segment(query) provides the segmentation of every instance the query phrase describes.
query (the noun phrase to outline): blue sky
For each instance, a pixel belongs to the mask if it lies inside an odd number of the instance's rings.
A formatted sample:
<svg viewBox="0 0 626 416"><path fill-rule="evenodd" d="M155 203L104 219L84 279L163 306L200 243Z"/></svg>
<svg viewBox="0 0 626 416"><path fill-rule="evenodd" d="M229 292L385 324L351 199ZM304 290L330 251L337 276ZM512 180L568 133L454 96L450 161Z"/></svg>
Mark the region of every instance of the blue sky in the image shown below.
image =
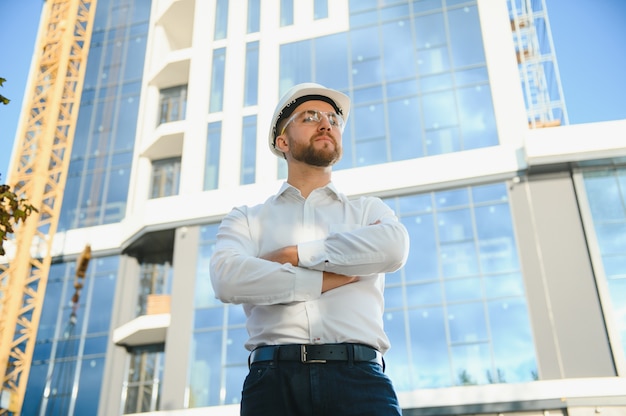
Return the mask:
<svg viewBox="0 0 626 416"><path fill-rule="evenodd" d="M626 119L626 47L624 41L626 37L626 0L545 0L547 8L570 124ZM8 106L0 105L0 184L5 182L14 139L20 114L24 92L34 48L43 0L0 0L0 26L2 30L2 58L0 62L0 77L7 79L0 93L12 100Z"/></svg>

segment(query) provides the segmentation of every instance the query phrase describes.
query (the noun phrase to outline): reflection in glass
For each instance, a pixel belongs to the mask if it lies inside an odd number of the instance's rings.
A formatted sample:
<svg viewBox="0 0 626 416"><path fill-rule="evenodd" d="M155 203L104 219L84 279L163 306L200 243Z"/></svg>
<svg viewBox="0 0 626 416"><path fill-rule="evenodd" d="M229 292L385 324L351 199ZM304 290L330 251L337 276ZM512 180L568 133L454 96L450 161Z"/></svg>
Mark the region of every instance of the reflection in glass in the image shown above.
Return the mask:
<svg viewBox="0 0 626 416"><path fill-rule="evenodd" d="M610 324L619 335L622 347L621 354L626 358L626 168L622 166L596 170L587 170L582 173L587 201L581 201L581 205L586 204L582 209L588 209L591 215L592 223L596 238L591 244L595 244L601 258L602 271L596 270L597 279L604 279L609 292L610 305L602 306L612 308L611 313L606 316L612 316L614 320Z"/></svg>

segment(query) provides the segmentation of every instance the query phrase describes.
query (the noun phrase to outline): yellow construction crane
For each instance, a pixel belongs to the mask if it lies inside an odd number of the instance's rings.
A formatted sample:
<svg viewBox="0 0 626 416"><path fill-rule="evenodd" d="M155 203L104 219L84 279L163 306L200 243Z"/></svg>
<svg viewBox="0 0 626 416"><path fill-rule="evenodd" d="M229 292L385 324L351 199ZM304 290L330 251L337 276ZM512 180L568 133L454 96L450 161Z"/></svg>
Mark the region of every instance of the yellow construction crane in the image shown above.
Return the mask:
<svg viewBox="0 0 626 416"><path fill-rule="evenodd" d="M2 377L0 415L9 413L20 414L27 384L51 261L51 247L57 229L78 113L97 0L48 0L44 2L30 90L25 99L26 104L19 130L19 141L9 177L9 184L18 195L27 198L38 210L16 229L14 244L14 254L9 256L8 264L0 264L0 373Z"/></svg>

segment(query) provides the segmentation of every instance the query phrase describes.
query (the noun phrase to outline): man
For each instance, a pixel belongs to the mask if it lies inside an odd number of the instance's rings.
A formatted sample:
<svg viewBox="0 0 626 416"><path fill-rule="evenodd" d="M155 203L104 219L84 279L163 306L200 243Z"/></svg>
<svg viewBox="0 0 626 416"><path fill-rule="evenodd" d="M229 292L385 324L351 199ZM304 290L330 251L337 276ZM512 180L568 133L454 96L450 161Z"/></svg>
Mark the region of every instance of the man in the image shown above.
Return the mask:
<svg viewBox="0 0 626 416"><path fill-rule="evenodd" d="M401 411L390 380L384 373L382 355L389 347L389 341L382 328L384 273L395 271L404 265L408 252L408 233L389 207L378 198L366 197L350 200L336 190L331 180L331 167L342 156L342 132L349 115L350 101L345 94L311 83L295 85L282 98L276 108L269 134L270 151L287 161L288 177L278 193L261 205L235 208L223 220L218 232L215 252L211 260L211 277L216 296L224 302L242 303L247 320L250 371L243 385L241 414L245 416L360 415L400 415Z"/></svg>

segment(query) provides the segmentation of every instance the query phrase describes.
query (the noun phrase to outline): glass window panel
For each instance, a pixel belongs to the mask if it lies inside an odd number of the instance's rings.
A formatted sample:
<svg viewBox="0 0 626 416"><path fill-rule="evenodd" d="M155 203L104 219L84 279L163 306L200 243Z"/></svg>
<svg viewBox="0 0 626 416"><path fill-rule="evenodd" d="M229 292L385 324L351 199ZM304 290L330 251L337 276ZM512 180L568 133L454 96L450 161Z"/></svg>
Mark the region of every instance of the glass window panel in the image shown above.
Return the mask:
<svg viewBox="0 0 626 416"><path fill-rule="evenodd" d="M439 213L437 220L439 237L442 243L460 241L471 239L473 236L473 230L471 212L469 209L462 209L458 210L448 211Z"/></svg>
<svg viewBox="0 0 626 416"><path fill-rule="evenodd" d="M108 277L100 277L91 280L94 286L93 290L94 294L91 298L89 304L90 313L87 328L87 333L97 333L102 332L107 333L109 329L111 317L111 306L113 303L115 288L115 280Z"/></svg>
<svg viewBox="0 0 626 416"><path fill-rule="evenodd" d="M405 306L404 297L404 292L402 286L396 286L392 287L385 287L385 306L387 309L394 308L400 308ZM387 278L386 280L388 283L389 281Z"/></svg>
<svg viewBox="0 0 626 416"><path fill-rule="evenodd" d="M427 193L425 194L421 194L405 196L398 198L399 213L405 214L403 213L419 212L431 212L433 208L432 199L431 194Z"/></svg>
<svg viewBox="0 0 626 416"><path fill-rule="evenodd" d="M445 321L442 307L409 310L409 328L411 336L414 367L412 371L417 379L417 388L430 388L450 386L450 363Z"/></svg>
<svg viewBox="0 0 626 416"><path fill-rule="evenodd" d="M396 161L409 159L423 156L423 147L422 130L420 120L420 115L419 100L406 98L402 100L388 102L389 134L389 138L392 156L392 160Z"/></svg>
<svg viewBox="0 0 626 416"><path fill-rule="evenodd" d="M351 47L352 61L356 63L374 59L378 60L380 58L379 31L378 27L373 26L361 29L351 30L349 35Z"/></svg>
<svg viewBox="0 0 626 416"><path fill-rule="evenodd" d="M442 245L440 248L440 254L442 271L443 277L458 277L478 274L479 271L475 245L474 241L465 242Z"/></svg>
<svg viewBox="0 0 626 416"><path fill-rule="evenodd" d="M208 332L197 332L193 334L189 381L189 408L201 407L221 404L220 400L221 382L221 352L222 338L221 331L212 331Z"/></svg>
<svg viewBox="0 0 626 416"><path fill-rule="evenodd" d="M224 308L220 305L219 307L195 309L194 316L194 329L212 328L219 327L223 326L224 322Z"/></svg>
<svg viewBox="0 0 626 416"><path fill-rule="evenodd" d="M38 415L41 409L42 400L44 393L44 389L47 378L48 364L37 364L33 363L30 367L28 382L28 387L25 392L21 414L26 415ZM97 411L88 413L86 414L97 414Z"/></svg>
<svg viewBox="0 0 626 416"><path fill-rule="evenodd" d="M440 47L436 48L431 48L418 51L417 57L418 59L418 72L420 75L424 75L448 71L450 67L448 51L448 47Z"/></svg>
<svg viewBox="0 0 626 416"><path fill-rule="evenodd" d="M228 0L216 0L215 23L214 36L214 40L225 39L227 34L228 14Z"/></svg>
<svg viewBox="0 0 626 416"><path fill-rule="evenodd" d="M247 362L249 352L244 348L242 347L248 339L248 334L244 326L240 328L230 328L227 330L226 349L226 364L228 365L248 363Z"/></svg>
<svg viewBox="0 0 626 416"><path fill-rule="evenodd" d="M78 386L78 392L75 405L74 414L81 415L97 414L100 395L100 391L104 370L104 358L90 358L82 361L80 376L80 382Z"/></svg>
<svg viewBox="0 0 626 416"><path fill-rule="evenodd" d="M212 73L211 80L211 86L209 108L209 112L213 113L222 111L223 105L225 73L225 62L226 48L220 48L213 51Z"/></svg>
<svg viewBox="0 0 626 416"><path fill-rule="evenodd" d="M241 365L239 366L232 366L228 367L225 378L225 387L224 391L225 397L224 404L236 404L240 402L241 398L241 392L242 382L248 374L248 369L247 365Z"/></svg>
<svg viewBox="0 0 626 416"><path fill-rule="evenodd" d="M484 307L482 302L469 303L454 305L448 305L447 319L450 330L450 338L452 343L463 343L485 341L487 338L487 331Z"/></svg>
<svg viewBox="0 0 626 416"><path fill-rule="evenodd" d="M247 33L257 33L260 29L260 0L248 0L248 4L247 27Z"/></svg>
<svg viewBox="0 0 626 416"><path fill-rule="evenodd" d="M244 106L256 105L258 102L258 88L259 44L258 40L253 42L249 42L246 46L246 64L245 71L244 94Z"/></svg>
<svg viewBox="0 0 626 416"><path fill-rule="evenodd" d="M485 60L478 11L476 5L462 8L449 10L447 15L449 23L448 27L450 32L450 41L452 57L455 67L459 67L480 64L484 64Z"/></svg>
<svg viewBox="0 0 626 416"><path fill-rule="evenodd" d="M461 130L463 137L463 149L472 149L498 145L498 136L495 123L495 118L489 86L476 86L471 88L465 88L457 89Z"/></svg>
<svg viewBox="0 0 626 416"><path fill-rule="evenodd" d="M384 24L381 29L384 59L384 69L385 79L389 81L414 76L417 72L416 58L414 48L411 47L412 41L410 21L400 20Z"/></svg>
<svg viewBox="0 0 626 416"><path fill-rule="evenodd" d="M409 249L409 255L405 267L407 281L428 280L436 278L439 274L439 268L437 247L433 215L429 214L405 217L400 218L407 229L410 237L411 243Z"/></svg>
<svg viewBox="0 0 626 416"><path fill-rule="evenodd" d="M603 256L612 254L616 254L624 251L626 247L626 223L618 224L620 223L607 223L605 224L598 224L596 227L596 232L601 253Z"/></svg>
<svg viewBox="0 0 626 416"><path fill-rule="evenodd" d="M371 140L360 142L356 150L357 166L365 166L383 163L387 162L388 160L386 156L387 152L387 143L384 137Z"/></svg>
<svg viewBox="0 0 626 416"><path fill-rule="evenodd" d="M408 97L415 96L419 92L419 88L418 81L414 79L410 79L394 82L390 82L386 84L386 88L387 96L390 99L398 97Z"/></svg>
<svg viewBox="0 0 626 416"><path fill-rule="evenodd" d="M414 19L414 23L415 43L418 49L428 49L447 44L444 17L442 13L436 13L419 16ZM437 1L439 8L441 5L441 0Z"/></svg>
<svg viewBox="0 0 626 416"><path fill-rule="evenodd" d="M524 293L524 286L522 276L520 272L516 272L514 273L508 273L485 276L484 281L485 296L488 298L506 297L513 296L522 296Z"/></svg>
<svg viewBox="0 0 626 416"><path fill-rule="evenodd" d="M99 336L95 337L92 336L85 338L84 350L83 353L85 355L92 355L99 354L103 356L106 352L108 344L108 335L103 336Z"/></svg>
<svg viewBox="0 0 626 416"><path fill-rule="evenodd" d="M281 45L280 50L280 84L279 93L284 94L288 89L297 84L303 82L309 82L313 79L312 72L313 67L311 54L312 44L311 40L304 41Z"/></svg>
<svg viewBox="0 0 626 416"><path fill-rule="evenodd" d="M452 359L455 376L455 385L470 385L485 384L489 382L488 374L490 374L490 361L489 346L486 344L473 344L469 345L461 345L452 347Z"/></svg>
<svg viewBox="0 0 626 416"><path fill-rule="evenodd" d="M360 13L351 12L350 17L350 28L357 28L363 26L368 26L377 22L378 20L378 13L375 9Z"/></svg>
<svg viewBox="0 0 626 416"><path fill-rule="evenodd" d="M478 186L474 186L471 191L473 200L476 204L487 202L508 201L508 197L507 188L504 183L497 183L491 184Z"/></svg>
<svg viewBox="0 0 626 416"><path fill-rule="evenodd" d="M239 305L228 305L228 325L230 326L241 325L245 325L246 321L246 317L243 308Z"/></svg>
<svg viewBox="0 0 626 416"><path fill-rule="evenodd" d="M446 73L442 73L428 76L420 77L420 90L424 92L431 92L444 90L453 88L454 84L453 78L451 73L447 72Z"/></svg>
<svg viewBox="0 0 626 416"><path fill-rule="evenodd" d="M442 290L440 282L433 282L431 283L412 284L406 286L407 298L407 303L408 307L432 305L438 305L442 304Z"/></svg>
<svg viewBox="0 0 626 416"><path fill-rule="evenodd" d="M352 111L354 119L358 121L355 126L355 133L357 141L366 141L367 139L380 137L385 135L385 117L383 105L370 105L368 106L362 106L354 108Z"/></svg>
<svg viewBox="0 0 626 416"><path fill-rule="evenodd" d="M392 6L387 6L380 9L380 20L385 21L391 19L395 19L409 16L410 14L409 8L408 4L399 4Z"/></svg>
<svg viewBox="0 0 626 416"><path fill-rule="evenodd" d="M617 278L621 278L626 277L626 252L625 254L621 254L606 256L604 257L603 262L604 269L607 279Z"/></svg>
<svg viewBox="0 0 626 416"><path fill-rule="evenodd" d="M323 19L328 17L328 0L314 0L314 19Z"/></svg>
<svg viewBox="0 0 626 416"><path fill-rule="evenodd" d="M205 156L205 162L204 181L203 190L208 190L217 189L219 181L219 162L221 142L221 122L208 123L207 140Z"/></svg>
<svg viewBox="0 0 626 416"><path fill-rule="evenodd" d="M382 77L381 59L371 59L369 60L361 61L353 63L352 78L355 87L376 83L381 81Z"/></svg>
<svg viewBox="0 0 626 416"><path fill-rule="evenodd" d="M415 0L411 3L413 3L413 9L415 13L424 12L442 9L442 0Z"/></svg>
<svg viewBox="0 0 626 416"><path fill-rule="evenodd" d="M244 117L243 122L242 142L241 169L240 183L241 185L254 183L256 174L256 134L257 126L256 122L257 118L256 115L250 116Z"/></svg>
<svg viewBox="0 0 626 416"><path fill-rule="evenodd" d="M294 0L280 0L280 26L288 26L294 24Z"/></svg>
<svg viewBox="0 0 626 416"><path fill-rule="evenodd" d="M474 68L463 70L456 70L454 76L456 84L460 86L468 84L482 83L486 83L489 79L487 69L486 67L481 67L479 68Z"/></svg>
<svg viewBox="0 0 626 416"><path fill-rule="evenodd" d="M493 340L493 350L495 366L495 371L491 372L492 381L502 383L514 383L532 381L536 379L537 371L534 353L534 346L528 312L523 298L493 301L488 304L490 329Z"/></svg>
<svg viewBox="0 0 626 416"><path fill-rule="evenodd" d="M625 204L619 202L626 196L626 192L620 190L618 183L612 175L607 175L605 171L595 172L585 173L585 184L588 201L592 216L598 220L604 221L617 220L626 220L626 213Z"/></svg>
<svg viewBox="0 0 626 416"><path fill-rule="evenodd" d="M435 192L435 200L437 208L443 208L458 207L465 206L469 204L469 188L459 188L450 190Z"/></svg>
<svg viewBox="0 0 626 416"><path fill-rule="evenodd" d="M378 5L378 1L376 0L349 0L349 4L350 12L353 13L374 8Z"/></svg>
<svg viewBox="0 0 626 416"><path fill-rule="evenodd" d="M451 128L439 129L425 132L426 140L426 155L432 155L445 154L462 150L461 143L461 137L459 127L453 127Z"/></svg>
<svg viewBox="0 0 626 416"><path fill-rule="evenodd" d="M325 36L315 39L313 44L314 52L315 82L319 83L329 88L343 91L347 91L349 87L349 55L345 52L348 48L348 33L339 33L333 35Z"/></svg>
<svg viewBox="0 0 626 416"><path fill-rule="evenodd" d="M394 311L392 312L385 312L384 317L384 327L386 332L393 347L385 356L385 360L387 365L386 372L394 381L394 388L401 390L412 390L412 375L410 369L407 365L409 362L409 351L407 347L406 320L405 322L404 311Z"/></svg>
<svg viewBox="0 0 626 416"><path fill-rule="evenodd" d="M451 91L445 91L447 92L432 93L426 94L422 96L422 104L424 119L424 125L426 129L439 129L445 127L456 126L459 122L456 109L457 105L455 94Z"/></svg>
<svg viewBox="0 0 626 416"><path fill-rule="evenodd" d="M476 277L474 278L456 279L444 281L446 300L448 302L453 302L473 300L477 300L483 298L483 290L480 278Z"/></svg>
<svg viewBox="0 0 626 416"><path fill-rule="evenodd" d="M384 96L382 84L369 87L363 88L359 88L354 90L354 102L362 103L373 102L376 104L380 103L384 100Z"/></svg>

